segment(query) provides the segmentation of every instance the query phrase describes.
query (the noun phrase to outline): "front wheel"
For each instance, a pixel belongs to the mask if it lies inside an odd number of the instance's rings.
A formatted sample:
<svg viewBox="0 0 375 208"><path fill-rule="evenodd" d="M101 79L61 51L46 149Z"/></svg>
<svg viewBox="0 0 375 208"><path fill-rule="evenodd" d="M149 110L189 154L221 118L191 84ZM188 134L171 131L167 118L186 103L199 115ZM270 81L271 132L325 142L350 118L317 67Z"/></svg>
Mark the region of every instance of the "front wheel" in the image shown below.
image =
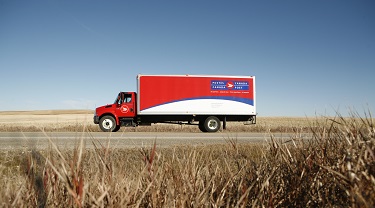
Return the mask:
<svg viewBox="0 0 375 208"><path fill-rule="evenodd" d="M104 116L100 119L99 123L100 129L104 132L114 132L119 130L119 128L117 127L115 119L111 116Z"/></svg>
<svg viewBox="0 0 375 208"><path fill-rule="evenodd" d="M215 116L211 116L207 118L204 122L204 128L206 131L207 132L216 132L221 128L221 124L220 120L216 117Z"/></svg>

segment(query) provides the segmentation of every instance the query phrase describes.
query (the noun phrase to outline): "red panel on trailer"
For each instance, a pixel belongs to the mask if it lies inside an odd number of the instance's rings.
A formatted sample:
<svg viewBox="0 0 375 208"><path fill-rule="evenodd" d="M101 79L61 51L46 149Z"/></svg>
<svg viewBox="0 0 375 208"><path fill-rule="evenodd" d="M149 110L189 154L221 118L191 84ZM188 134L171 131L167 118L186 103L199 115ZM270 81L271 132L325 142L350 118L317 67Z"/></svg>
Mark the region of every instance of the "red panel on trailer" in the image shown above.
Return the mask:
<svg viewBox="0 0 375 208"><path fill-rule="evenodd" d="M148 75L139 75L138 79L138 83L139 109L140 111L154 107L170 103L189 100L202 99L218 99L235 101L245 103L254 106L254 79L250 76L226 76L188 76L190 75L182 76L178 76L160 75L156 76Z"/></svg>

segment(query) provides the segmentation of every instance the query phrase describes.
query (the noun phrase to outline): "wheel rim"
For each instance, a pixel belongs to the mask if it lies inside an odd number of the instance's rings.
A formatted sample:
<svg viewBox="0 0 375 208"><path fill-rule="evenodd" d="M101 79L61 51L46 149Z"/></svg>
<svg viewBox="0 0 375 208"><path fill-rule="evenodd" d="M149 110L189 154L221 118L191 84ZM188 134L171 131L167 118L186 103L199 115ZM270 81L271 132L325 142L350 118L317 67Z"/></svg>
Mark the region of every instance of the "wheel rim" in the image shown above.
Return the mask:
<svg viewBox="0 0 375 208"><path fill-rule="evenodd" d="M102 123L103 128L108 130L112 128L113 127L113 123L112 120L108 119L104 119Z"/></svg>
<svg viewBox="0 0 375 208"><path fill-rule="evenodd" d="M208 128L212 130L214 130L218 128L218 122L215 120L210 120L208 123Z"/></svg>

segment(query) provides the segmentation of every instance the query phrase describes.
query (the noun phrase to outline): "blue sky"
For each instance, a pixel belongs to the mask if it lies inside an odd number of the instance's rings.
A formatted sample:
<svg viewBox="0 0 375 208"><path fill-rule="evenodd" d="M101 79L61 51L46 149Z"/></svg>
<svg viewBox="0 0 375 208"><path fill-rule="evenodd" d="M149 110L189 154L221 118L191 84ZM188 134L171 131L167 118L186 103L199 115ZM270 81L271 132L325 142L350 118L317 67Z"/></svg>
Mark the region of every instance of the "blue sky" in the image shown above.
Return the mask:
<svg viewBox="0 0 375 208"><path fill-rule="evenodd" d="M115 1L93 0L0 0L0 111L15 110L78 109L91 109L112 102L119 91L136 91L136 74L201 74L224 75L255 75L257 83L257 111L259 116L301 116L334 115L336 110L345 115L351 109L361 112L368 110L375 112L375 11L375 0L332 0L326 1L268 0L264 1L252 0L193 0L189 1L175 0L144 1L122 0Z"/></svg>

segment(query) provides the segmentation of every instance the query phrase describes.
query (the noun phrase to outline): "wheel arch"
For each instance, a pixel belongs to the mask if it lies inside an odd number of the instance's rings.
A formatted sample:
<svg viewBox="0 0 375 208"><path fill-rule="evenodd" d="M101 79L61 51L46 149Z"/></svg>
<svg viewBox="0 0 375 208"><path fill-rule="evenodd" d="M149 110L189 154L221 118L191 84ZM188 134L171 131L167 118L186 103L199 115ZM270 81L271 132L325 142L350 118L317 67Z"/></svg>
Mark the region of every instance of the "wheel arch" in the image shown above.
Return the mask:
<svg viewBox="0 0 375 208"><path fill-rule="evenodd" d="M111 116L115 119L116 123L116 125L120 125L120 122L118 118L115 114L109 113L105 113L103 114L99 117L99 121L102 117L107 116Z"/></svg>
<svg viewBox="0 0 375 208"><path fill-rule="evenodd" d="M198 121L202 121L204 122L207 118L212 116L217 118L222 122L225 118L227 116L223 115L218 115L212 114L214 115L202 115L196 116L196 119L194 119Z"/></svg>

